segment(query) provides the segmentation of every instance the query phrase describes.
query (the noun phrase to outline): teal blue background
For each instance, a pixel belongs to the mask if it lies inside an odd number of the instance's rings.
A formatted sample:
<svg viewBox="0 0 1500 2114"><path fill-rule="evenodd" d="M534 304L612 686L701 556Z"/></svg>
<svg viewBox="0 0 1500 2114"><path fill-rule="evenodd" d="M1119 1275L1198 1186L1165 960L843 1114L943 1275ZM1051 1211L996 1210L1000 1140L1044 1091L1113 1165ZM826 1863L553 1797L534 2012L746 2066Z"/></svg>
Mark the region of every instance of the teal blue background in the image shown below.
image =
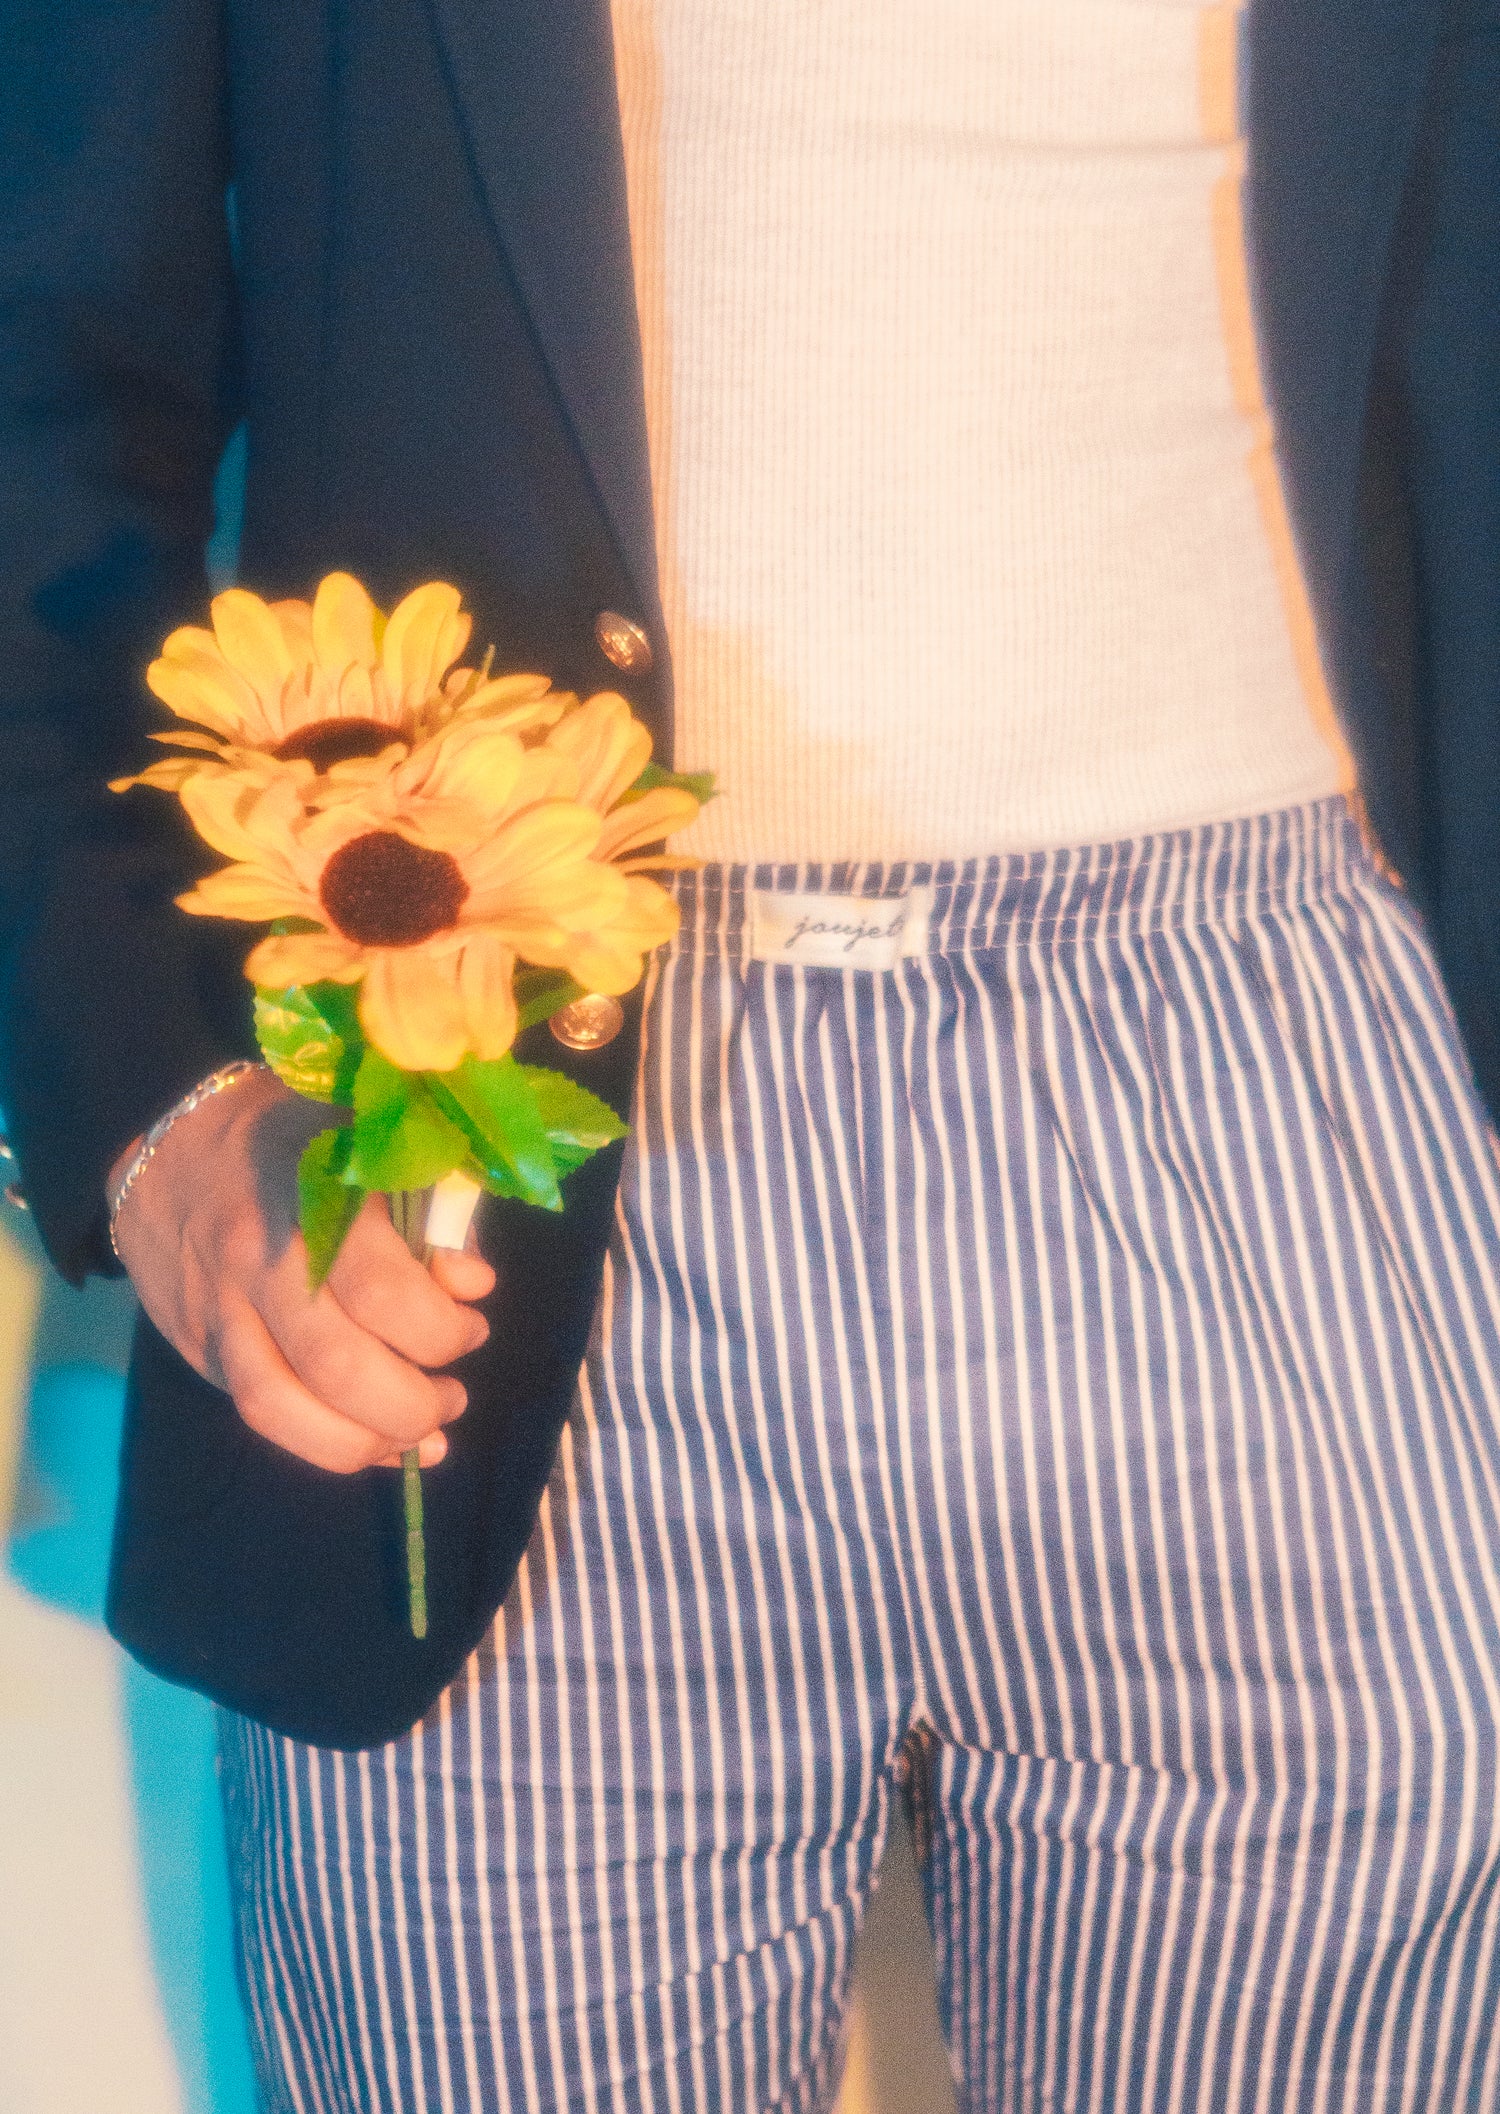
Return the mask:
<svg viewBox="0 0 1500 2114"><path fill-rule="evenodd" d="M214 1713L202 1697L164 1683L126 1659L121 1689L144 1912L161 2004L179 2071L184 2114L253 2114L257 2104L232 1959L230 1915L216 1774ZM101 1627L123 1402L123 1379L105 1365L74 1359L52 1366L39 1360L29 1397L19 1477L18 1519L8 1551L8 1570L26 1592ZM41 1340L46 1344L48 1309L78 1305L67 1335L88 1341L87 1310L101 1304L55 1285L48 1288Z"/></svg>
<svg viewBox="0 0 1500 2114"><path fill-rule="evenodd" d="M214 1712L204 1698L161 1681L123 1656L122 1694L144 1911L161 2002L181 2079L183 2114L255 2114L257 2102L233 1963L230 1912L215 1762ZM7 1551L11 1576L32 1595L102 1628L123 1408L123 1360L130 1307L123 1288L97 1287L81 1296L49 1277L37 1336L19 1472L17 1518ZM218 477L216 531L207 556L215 589L232 579L238 540L244 459L243 431L232 438Z"/></svg>

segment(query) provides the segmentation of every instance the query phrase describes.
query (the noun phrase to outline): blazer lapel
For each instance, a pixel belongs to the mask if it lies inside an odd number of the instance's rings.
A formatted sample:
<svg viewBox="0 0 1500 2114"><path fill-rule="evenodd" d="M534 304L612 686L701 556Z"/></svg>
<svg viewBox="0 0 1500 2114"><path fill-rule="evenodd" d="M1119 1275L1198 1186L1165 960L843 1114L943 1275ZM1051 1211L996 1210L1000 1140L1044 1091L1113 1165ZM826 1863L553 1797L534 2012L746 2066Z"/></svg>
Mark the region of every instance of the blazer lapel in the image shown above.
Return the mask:
<svg viewBox="0 0 1500 2114"><path fill-rule="evenodd" d="M656 610L658 590L648 450L609 0L429 0L500 245L513 272L568 419L646 614Z"/></svg>

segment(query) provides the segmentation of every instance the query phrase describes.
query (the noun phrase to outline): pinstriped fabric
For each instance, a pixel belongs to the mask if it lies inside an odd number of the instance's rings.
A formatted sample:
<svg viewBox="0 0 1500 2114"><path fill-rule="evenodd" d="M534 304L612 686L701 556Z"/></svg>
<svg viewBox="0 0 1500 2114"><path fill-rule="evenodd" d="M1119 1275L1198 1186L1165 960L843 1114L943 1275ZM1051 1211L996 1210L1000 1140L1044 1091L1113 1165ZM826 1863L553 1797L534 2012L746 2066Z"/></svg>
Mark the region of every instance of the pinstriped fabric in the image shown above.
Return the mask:
<svg viewBox="0 0 1500 2114"><path fill-rule="evenodd" d="M225 1780L245 1982L268 2108L314 2114L489 2109L821 2109L834 2096L853 1943L903 1759L917 1753L942 2004L963 2102L976 2109L1389 2111L1500 2105L1500 1168L1416 920L1372 868L1340 802L1133 843L943 868L712 870L682 881L683 935L655 971L634 1133L595 1336L530 1551L489 1643L409 1738L357 1758L305 1749L226 1717ZM887 972L808 970L746 959L746 884L881 895L932 885L928 946Z"/></svg>

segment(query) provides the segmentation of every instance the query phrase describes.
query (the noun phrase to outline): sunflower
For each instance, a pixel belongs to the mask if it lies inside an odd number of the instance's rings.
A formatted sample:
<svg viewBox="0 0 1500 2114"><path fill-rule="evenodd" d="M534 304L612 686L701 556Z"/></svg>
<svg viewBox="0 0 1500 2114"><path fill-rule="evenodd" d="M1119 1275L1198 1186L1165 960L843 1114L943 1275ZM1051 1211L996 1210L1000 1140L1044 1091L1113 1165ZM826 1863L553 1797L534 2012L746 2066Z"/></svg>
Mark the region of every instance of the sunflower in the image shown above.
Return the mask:
<svg viewBox="0 0 1500 2114"><path fill-rule="evenodd" d="M540 676L521 674L491 680L486 669L455 667L472 631L457 589L438 581L416 588L386 618L354 577L336 571L321 581L312 604L294 599L270 603L243 589L228 589L211 602L212 630L190 625L174 631L147 672L148 685L179 719L193 724L152 738L188 752L111 783L116 791L141 783L176 792L199 775L227 768L265 784L278 775L291 775L310 801L342 779L358 780L392 747L407 752L457 719L481 719L509 730L545 728L572 702Z"/></svg>
<svg viewBox="0 0 1500 2114"><path fill-rule="evenodd" d="M643 973L643 956L676 935L680 915L675 900L645 874L647 868L692 865L694 861L633 855L696 817L700 803L692 793L674 785L635 790L650 759L651 738L622 697L604 692L577 706L570 701L547 738L524 745L525 768L512 800L573 802L598 818L597 840L589 854L597 888L591 919L581 927L571 916L532 926L516 949L530 964L562 968L585 990L620 995L634 988ZM427 841L456 852L483 839L514 763L519 738L486 716L459 716L408 753L389 749L376 761L352 765L306 799L340 809L349 828L358 815L370 831L404 827L403 817L420 810Z"/></svg>
<svg viewBox="0 0 1500 2114"><path fill-rule="evenodd" d="M514 974L518 958L560 967L623 919L633 935L627 877L591 857L602 831L596 811L556 792L570 777L544 749L526 750L514 736L485 729L486 738L452 741L421 787L396 785L393 773L349 799L309 811L289 777L258 785L227 771L197 776L180 789L184 806L200 834L233 862L177 900L191 913L257 921L295 920L302 929L265 938L250 952L245 973L259 985L280 988L328 979L359 985L359 1013L367 1038L401 1069L447 1071L471 1053L486 1060L504 1055L517 1033Z"/></svg>
<svg viewBox="0 0 1500 2114"><path fill-rule="evenodd" d="M693 867L698 861L661 854L636 856L642 849L694 821L702 802L682 785L667 784L636 790L651 758L652 738L620 695L602 692L563 714L535 752L566 760L576 773L571 796L598 814L602 829L592 859L609 864L625 883L625 900L613 920L578 939L566 963L572 976L588 990L621 995L640 979L643 955L675 936L679 923L678 904L660 885L646 877L648 869Z"/></svg>
<svg viewBox="0 0 1500 2114"><path fill-rule="evenodd" d="M518 1027L513 982L518 961L563 970L586 989L620 995L640 981L644 955L676 932L677 906L644 869L689 863L640 852L697 815L698 798L649 766L651 739L622 698L607 692L582 705L535 674L491 678L488 667L457 666L471 632L456 589L428 582L384 617L357 579L333 572L311 601L269 602L238 588L214 598L212 627L175 630L147 674L152 690L187 726L160 738L188 751L115 785L150 784L177 792L198 833L233 862L177 900L192 913L293 925L259 942L245 964L252 981L277 989L331 979L360 986L360 1017L369 1040L403 1070L449 1070L469 1053L492 1059L508 1050Z"/></svg>

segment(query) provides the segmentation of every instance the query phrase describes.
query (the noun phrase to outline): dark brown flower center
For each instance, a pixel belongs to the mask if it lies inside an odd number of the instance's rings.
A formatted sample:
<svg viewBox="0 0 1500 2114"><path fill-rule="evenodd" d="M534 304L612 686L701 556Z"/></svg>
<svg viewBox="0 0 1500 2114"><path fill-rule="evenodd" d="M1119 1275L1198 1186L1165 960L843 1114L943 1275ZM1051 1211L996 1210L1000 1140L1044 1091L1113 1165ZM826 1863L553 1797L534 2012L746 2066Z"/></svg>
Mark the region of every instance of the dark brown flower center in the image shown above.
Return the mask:
<svg viewBox="0 0 1500 2114"><path fill-rule="evenodd" d="M454 924L470 890L455 859L447 853L415 845L393 831L377 830L355 837L332 855L323 871L319 895L330 920L346 937L362 945L396 947L415 945Z"/></svg>
<svg viewBox="0 0 1500 2114"><path fill-rule="evenodd" d="M301 727L280 744L275 753L280 760L307 760L320 772L336 763L356 758L375 757L401 737L399 730L386 723L368 717L348 717L321 720Z"/></svg>

